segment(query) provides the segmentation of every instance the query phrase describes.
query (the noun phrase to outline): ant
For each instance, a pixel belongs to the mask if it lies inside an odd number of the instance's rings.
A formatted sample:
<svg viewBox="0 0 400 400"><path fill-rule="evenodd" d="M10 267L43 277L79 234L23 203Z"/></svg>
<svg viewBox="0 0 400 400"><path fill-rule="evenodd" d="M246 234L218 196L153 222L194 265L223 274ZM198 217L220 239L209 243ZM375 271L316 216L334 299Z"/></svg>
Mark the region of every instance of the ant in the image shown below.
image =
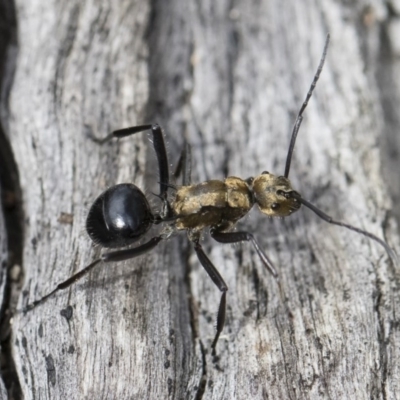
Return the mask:
<svg viewBox="0 0 400 400"><path fill-rule="evenodd" d="M139 246L105 252L88 266L60 284L50 293L25 307L24 311L31 310L59 291L67 288L80 279L101 262L114 262L134 258L152 250L163 240L167 239L176 231L186 231L201 264L211 279L221 292L216 328L216 334L211 346L213 354L225 322L227 285L217 269L206 255L200 243L201 232L208 228L212 238L221 243L234 243L246 241L252 244L263 264L277 280L278 275L272 262L259 245L253 234L245 231L231 231L237 222L248 213L256 203L262 214L272 217L286 217L299 210L302 204L327 222L344 227L363 235L377 242L384 247L390 257L395 261L396 257L392 249L382 240L368 232L340 221L336 221L305 199L293 189L288 178L294 148L298 132L303 119L303 113L307 106L323 68L330 38L328 34L319 65L308 92L295 121L287 156L284 176L277 176L265 171L258 176L246 179L230 176L223 180L211 180L192 185L190 179L190 150L187 146L182 153L175 175L182 173L182 186L176 186L169 183L169 164L162 129L158 124L136 126L114 131L103 139L92 138L99 143L103 143L113 138L121 138L141 132L151 130L154 148L158 162L160 193L156 196L160 198L162 205L158 213L153 212L142 190L132 183L122 183L109 188L96 199L91 207L86 220L86 231L94 243L108 249L127 247L140 240L153 225L164 224L159 234ZM173 189L174 193L170 194L168 189Z"/></svg>

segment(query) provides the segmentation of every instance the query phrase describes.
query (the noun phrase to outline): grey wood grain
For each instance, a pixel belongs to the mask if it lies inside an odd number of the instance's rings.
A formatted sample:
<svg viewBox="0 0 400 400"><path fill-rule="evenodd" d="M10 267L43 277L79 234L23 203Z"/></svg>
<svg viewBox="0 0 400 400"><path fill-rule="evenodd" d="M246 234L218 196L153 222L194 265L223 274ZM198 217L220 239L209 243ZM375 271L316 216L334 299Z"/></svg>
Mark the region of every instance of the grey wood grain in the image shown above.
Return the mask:
<svg viewBox="0 0 400 400"><path fill-rule="evenodd" d="M318 65L327 32L333 37L325 67L305 116L294 155L290 177L297 190L332 216L370 231L399 250L398 230L392 211L398 181L391 190L382 178L382 169L391 170L387 163L388 139L397 123L388 127L380 89L381 48L389 39L381 34L392 15L380 1L369 8L361 0L350 6L338 2L290 1L154 1L28 2L17 0L19 56L10 101L9 135L19 169L25 212L24 263L25 283L18 307L49 293L56 285L90 263L102 250L92 246L84 230L86 211L100 191L118 182L133 181L150 195L157 186L156 162L145 134L100 146L89 139L88 132L102 138L112 129L156 121L165 128L171 164L175 165L185 139L192 144L193 180L221 179L228 175L253 176L265 170L282 175L293 122ZM255 210L239 226L254 233L279 270L282 293L249 244L223 246L204 239L204 247L229 286L227 322L214 359L209 352L220 294L201 267L183 234L159 245L155 252L130 261L98 266L90 275L27 314L16 314L12 327L13 354L24 399L322 399L398 399L400 324L395 311L399 304L399 274L381 247L359 235L328 224L305 209L284 220L268 220ZM395 64L390 46L386 57ZM391 100L399 93L393 83ZM399 160L391 156L391 166Z"/></svg>
<svg viewBox="0 0 400 400"><path fill-rule="evenodd" d="M2 207L0 207L0 304L3 305L5 298L5 294L7 274L7 262L8 258L7 239L7 235L5 223L4 219L4 215ZM1 377L0 382L0 399L7 397L7 392L4 384L3 377ZM4 351L3 347L1 350ZM1 196L1 189L0 194Z"/></svg>
<svg viewBox="0 0 400 400"><path fill-rule="evenodd" d="M6 134L8 126L7 122L8 104L7 100L12 80L12 73L15 65L16 41L16 24L15 11L11 1L5 0L0 0L0 202L0 326L0 399L15 398L19 395L19 386L12 355L10 337L10 320L21 288L18 284L21 276L21 207L17 168L11 147Z"/></svg>

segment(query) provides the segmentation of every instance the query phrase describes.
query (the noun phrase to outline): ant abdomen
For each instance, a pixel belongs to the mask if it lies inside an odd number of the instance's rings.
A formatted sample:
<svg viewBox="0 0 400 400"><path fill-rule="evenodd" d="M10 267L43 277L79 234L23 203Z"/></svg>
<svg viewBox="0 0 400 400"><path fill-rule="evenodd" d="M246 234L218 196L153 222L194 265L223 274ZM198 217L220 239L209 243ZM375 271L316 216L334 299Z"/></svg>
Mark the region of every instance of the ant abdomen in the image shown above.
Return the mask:
<svg viewBox="0 0 400 400"><path fill-rule="evenodd" d="M154 217L149 204L144 194L136 185L129 183L123 183L112 187L103 192L95 201L90 210L86 222L86 229L93 242L107 248L112 248L128 246L140 238L148 231L154 221Z"/></svg>

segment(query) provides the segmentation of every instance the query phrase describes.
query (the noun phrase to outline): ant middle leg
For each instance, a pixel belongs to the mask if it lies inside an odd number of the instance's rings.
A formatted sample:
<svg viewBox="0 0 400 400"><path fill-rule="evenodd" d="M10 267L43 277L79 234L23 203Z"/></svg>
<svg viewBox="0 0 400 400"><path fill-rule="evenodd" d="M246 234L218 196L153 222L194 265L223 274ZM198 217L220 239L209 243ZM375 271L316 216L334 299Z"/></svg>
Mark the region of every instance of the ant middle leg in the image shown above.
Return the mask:
<svg viewBox="0 0 400 400"><path fill-rule="evenodd" d="M25 312L29 311L35 308L39 305L43 303L59 291L68 288L73 284L89 273L92 269L102 261L107 262L113 262L127 260L141 255L148 252L158 245L158 243L164 238L161 236L155 236L147 242L137 247L103 253L100 257L86 267L69 278L56 286L56 288L48 294L24 307L22 311Z"/></svg>
<svg viewBox="0 0 400 400"><path fill-rule="evenodd" d="M173 175L176 180L181 174L182 172L182 185L185 186L189 186L191 183L191 148L189 144L185 141L183 149L182 149L180 157L174 173Z"/></svg>
<svg viewBox="0 0 400 400"><path fill-rule="evenodd" d="M226 311L226 293L228 288L225 282L220 274L216 268L204 252L203 248L200 244L198 239L193 240L195 250L198 258L203 267L206 271L209 276L217 287L222 292L218 312L216 329L217 331L215 337L211 346L212 350L212 355L216 354L215 348L220 335L223 329L225 323Z"/></svg>
<svg viewBox="0 0 400 400"><path fill-rule="evenodd" d="M222 232L215 228L211 228L210 233L211 237L218 242L227 244L228 243L237 243L242 241L246 241L251 242L257 253L262 262L275 279L279 280L278 274L272 262L259 245L254 236L250 233L244 231L234 232Z"/></svg>

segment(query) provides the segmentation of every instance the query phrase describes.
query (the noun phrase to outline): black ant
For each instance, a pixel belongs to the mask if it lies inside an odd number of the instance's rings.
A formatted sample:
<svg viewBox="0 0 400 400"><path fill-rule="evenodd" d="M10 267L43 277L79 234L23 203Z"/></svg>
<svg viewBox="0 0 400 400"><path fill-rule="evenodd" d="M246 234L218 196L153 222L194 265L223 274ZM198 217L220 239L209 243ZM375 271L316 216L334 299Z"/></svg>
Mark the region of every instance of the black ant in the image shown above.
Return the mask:
<svg viewBox="0 0 400 400"><path fill-rule="evenodd" d="M321 73L327 53L329 38L328 34L320 62L310 88L297 116L294 126L287 156L284 176L278 176L265 172L254 178L243 179L236 177L229 177L223 180L212 180L192 185L190 181L190 154L188 149L182 154L178 169L183 171L183 185L178 187L170 184L169 166L162 130L159 125L143 125L114 131L104 139L95 141L102 143L114 138L120 138L150 130L153 137L153 145L157 156L160 179L160 192L158 196L163 203L159 213L153 212L142 190L132 183L118 184L104 191L94 202L87 217L86 229L93 242L105 248L116 248L127 247L141 239L153 225L165 224L160 233L145 243L135 247L106 252L85 268L57 286L53 291L40 299L26 306L25 311L32 309L46 300L58 291L69 287L85 275L101 262L112 262L130 259L146 253L156 247L162 240L167 239L176 231L186 230L200 262L221 293L216 328L216 334L212 344L213 353L225 323L226 295L228 288L221 275L205 253L200 243L200 235L204 229L209 228L211 237L221 243L251 242L262 262L274 277L278 277L275 267L251 233L243 231L231 231L238 221L250 211L256 203L262 213L272 217L285 217L298 210L303 205L310 209L326 222L344 227L368 237L383 246L392 259L396 259L394 252L384 241L370 233L345 223L336 221L303 198L292 187L288 177L296 139L303 117L303 113L311 97ZM168 193L169 189L173 189L173 194Z"/></svg>

